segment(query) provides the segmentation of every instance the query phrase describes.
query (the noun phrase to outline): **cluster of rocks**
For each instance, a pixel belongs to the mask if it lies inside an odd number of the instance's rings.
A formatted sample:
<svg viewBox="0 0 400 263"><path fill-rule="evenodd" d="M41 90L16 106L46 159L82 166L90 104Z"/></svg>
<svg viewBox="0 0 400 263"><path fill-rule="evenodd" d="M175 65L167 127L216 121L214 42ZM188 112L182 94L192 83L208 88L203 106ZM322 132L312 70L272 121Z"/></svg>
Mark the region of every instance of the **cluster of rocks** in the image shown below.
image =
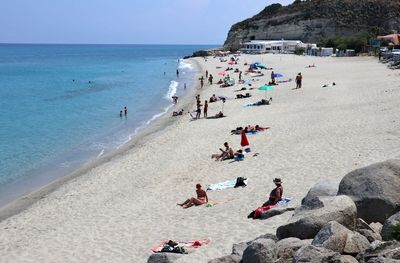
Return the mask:
<svg viewBox="0 0 400 263"><path fill-rule="evenodd" d="M211 263L267 263L271 262L286 263L308 262L345 263L359 262L363 263L400 262L400 242L393 239L394 232L400 223L400 160L390 160L353 171L345 176L338 187L328 182L317 183L304 198L300 207L296 208L289 222L279 227L274 235L269 234L259 237L254 240L233 245L232 254L209 261ZM147 261L151 262L174 262L172 261Z"/></svg>

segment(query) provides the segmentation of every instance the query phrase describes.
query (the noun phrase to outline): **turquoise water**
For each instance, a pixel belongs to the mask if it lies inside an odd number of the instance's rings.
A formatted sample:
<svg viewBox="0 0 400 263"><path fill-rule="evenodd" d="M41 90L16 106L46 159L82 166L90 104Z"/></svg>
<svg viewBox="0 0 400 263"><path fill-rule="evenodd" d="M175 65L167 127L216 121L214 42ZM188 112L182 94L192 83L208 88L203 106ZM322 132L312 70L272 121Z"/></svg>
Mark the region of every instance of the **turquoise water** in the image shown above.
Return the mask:
<svg viewBox="0 0 400 263"><path fill-rule="evenodd" d="M136 132L165 111L172 105L170 97L174 94L181 96L186 94L182 84L187 83L189 90L191 77L195 70L192 66L178 59L197 50L212 47L210 46L109 45L0 45L0 204L10 200L33 186L37 187L75 169L89 160L95 159L127 142ZM119 113L126 105L128 109L128 116L119 117ZM181 70L180 78L175 77L177 67Z"/></svg>

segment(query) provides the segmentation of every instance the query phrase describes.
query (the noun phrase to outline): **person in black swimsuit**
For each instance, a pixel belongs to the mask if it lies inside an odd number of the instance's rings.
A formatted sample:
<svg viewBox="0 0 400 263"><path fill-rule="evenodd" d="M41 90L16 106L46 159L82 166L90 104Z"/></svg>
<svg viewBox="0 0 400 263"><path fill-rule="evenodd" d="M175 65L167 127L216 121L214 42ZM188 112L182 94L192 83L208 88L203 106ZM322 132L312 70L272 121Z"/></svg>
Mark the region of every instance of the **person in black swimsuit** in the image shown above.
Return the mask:
<svg viewBox="0 0 400 263"><path fill-rule="evenodd" d="M282 199L283 191L282 182L280 178L276 178L272 181L275 183L276 187L276 188L271 191L269 198L269 200L265 202L262 206L264 207L266 206L275 205Z"/></svg>

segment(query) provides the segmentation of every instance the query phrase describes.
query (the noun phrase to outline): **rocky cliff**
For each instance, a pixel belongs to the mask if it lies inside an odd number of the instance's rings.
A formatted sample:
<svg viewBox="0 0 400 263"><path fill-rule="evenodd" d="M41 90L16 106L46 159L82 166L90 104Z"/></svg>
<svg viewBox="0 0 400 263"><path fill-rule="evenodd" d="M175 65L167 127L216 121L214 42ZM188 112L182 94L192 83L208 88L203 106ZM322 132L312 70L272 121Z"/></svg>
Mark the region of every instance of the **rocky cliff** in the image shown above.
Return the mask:
<svg viewBox="0 0 400 263"><path fill-rule="evenodd" d="M232 26L224 45L225 49L238 49L241 43L252 40L267 39L298 39L304 42L317 42L322 38L331 37L337 35L350 35L365 32L373 34L382 34L389 33L393 30L400 30L400 1L372 0L308 0L304 1L296 0L293 4L286 6L275 4L268 6L258 14L251 18L247 19Z"/></svg>

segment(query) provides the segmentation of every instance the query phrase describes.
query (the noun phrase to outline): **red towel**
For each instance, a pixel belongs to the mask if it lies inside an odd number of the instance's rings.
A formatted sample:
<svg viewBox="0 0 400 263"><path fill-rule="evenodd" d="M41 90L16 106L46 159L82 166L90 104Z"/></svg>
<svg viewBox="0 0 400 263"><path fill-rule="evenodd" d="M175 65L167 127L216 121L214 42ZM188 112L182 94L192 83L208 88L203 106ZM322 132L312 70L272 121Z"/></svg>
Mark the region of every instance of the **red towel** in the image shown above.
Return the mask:
<svg viewBox="0 0 400 263"><path fill-rule="evenodd" d="M263 212L264 212L276 207L276 205L270 205L272 206L259 207L256 209L254 214L253 219L261 218L260 217Z"/></svg>
<svg viewBox="0 0 400 263"><path fill-rule="evenodd" d="M249 146L249 143L246 135L245 130L242 130L241 141L241 145L242 147Z"/></svg>

